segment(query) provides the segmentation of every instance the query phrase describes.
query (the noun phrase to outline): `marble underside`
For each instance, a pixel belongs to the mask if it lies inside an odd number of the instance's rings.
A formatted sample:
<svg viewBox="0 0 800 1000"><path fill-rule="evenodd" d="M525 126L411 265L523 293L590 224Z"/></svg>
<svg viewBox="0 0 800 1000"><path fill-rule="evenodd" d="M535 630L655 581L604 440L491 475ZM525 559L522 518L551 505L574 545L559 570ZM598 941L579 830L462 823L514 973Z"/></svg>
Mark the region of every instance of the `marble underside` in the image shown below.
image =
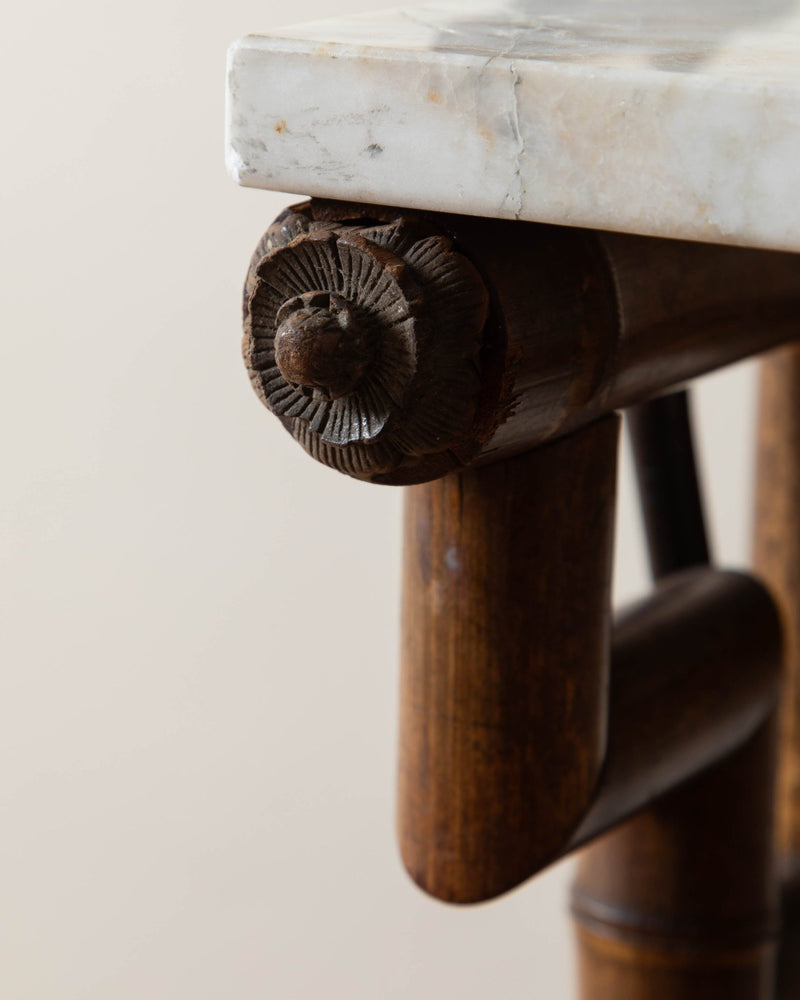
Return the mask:
<svg viewBox="0 0 800 1000"><path fill-rule="evenodd" d="M227 165L240 184L300 194L797 251L800 245L800 0L552 0L460 1L313 23L244 38L230 49L227 122Z"/></svg>

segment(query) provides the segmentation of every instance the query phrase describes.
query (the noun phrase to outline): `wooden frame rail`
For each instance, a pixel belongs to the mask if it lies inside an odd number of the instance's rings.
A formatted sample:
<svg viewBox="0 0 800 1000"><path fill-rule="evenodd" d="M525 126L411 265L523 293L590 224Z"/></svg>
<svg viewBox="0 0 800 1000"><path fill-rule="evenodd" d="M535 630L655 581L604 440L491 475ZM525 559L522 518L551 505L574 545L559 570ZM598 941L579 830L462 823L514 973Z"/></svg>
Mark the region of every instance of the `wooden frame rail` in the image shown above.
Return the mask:
<svg viewBox="0 0 800 1000"><path fill-rule="evenodd" d="M272 225L254 254L245 290L245 359L256 393L315 458L345 473L370 481L401 485L430 480L467 465L507 458L706 372L790 340L800 334L800 255L521 223L407 212L379 207L314 201L291 208Z"/></svg>

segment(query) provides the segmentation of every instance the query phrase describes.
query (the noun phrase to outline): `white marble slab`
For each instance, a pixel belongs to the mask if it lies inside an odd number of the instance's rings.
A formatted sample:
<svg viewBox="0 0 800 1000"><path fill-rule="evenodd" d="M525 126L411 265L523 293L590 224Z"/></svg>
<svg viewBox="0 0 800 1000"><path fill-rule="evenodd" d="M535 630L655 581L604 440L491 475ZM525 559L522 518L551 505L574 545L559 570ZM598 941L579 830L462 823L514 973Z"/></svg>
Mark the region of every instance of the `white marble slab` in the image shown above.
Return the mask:
<svg viewBox="0 0 800 1000"><path fill-rule="evenodd" d="M505 3L461 1L313 23L242 39L229 52L227 151L229 169L240 184L302 194L718 242L800 251L800 0L521 0Z"/></svg>

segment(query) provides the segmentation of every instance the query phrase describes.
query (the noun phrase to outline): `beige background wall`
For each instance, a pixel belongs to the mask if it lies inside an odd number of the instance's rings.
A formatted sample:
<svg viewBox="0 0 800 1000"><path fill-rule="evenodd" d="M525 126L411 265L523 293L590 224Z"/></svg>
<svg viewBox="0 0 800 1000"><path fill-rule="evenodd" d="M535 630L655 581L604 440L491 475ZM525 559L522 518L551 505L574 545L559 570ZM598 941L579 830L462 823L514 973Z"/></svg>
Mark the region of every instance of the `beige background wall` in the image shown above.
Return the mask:
<svg viewBox="0 0 800 1000"><path fill-rule="evenodd" d="M240 34L328 13L321 1L213 3L143 0L127 8L95 0L43 1L6 10L0 45L2 88L2 388L0 763L0 997L15 1000L471 1000L567 997L570 980L564 865L494 905L454 910L425 899L402 874L392 839L400 492L347 481L312 464L261 409L248 386L238 354L240 286L250 251L287 196L237 189L223 169L222 120L225 46ZM699 406L719 551L734 562L746 560L752 397L752 372L741 369L704 385ZM620 521L620 597L645 587L638 523L626 477ZM379 5L352 0L340 10Z"/></svg>

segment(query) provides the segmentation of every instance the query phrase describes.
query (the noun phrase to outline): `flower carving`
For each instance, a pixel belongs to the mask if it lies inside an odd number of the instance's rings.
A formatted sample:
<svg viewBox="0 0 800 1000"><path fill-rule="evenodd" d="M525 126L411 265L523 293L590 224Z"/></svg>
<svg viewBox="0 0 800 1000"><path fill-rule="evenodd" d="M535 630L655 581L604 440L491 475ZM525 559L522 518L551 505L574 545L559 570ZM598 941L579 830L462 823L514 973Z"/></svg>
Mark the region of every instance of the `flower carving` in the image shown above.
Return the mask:
<svg viewBox="0 0 800 1000"><path fill-rule="evenodd" d="M466 435L472 425L478 390L478 356L488 308L488 294L473 264L453 247L453 241L427 224L396 218L387 222L363 223L314 218L313 203L288 210L273 224L255 252L245 288L244 358L255 390L267 407L280 417L297 440L318 460L359 478L378 479L403 465L412 466L430 455L444 455Z"/></svg>

